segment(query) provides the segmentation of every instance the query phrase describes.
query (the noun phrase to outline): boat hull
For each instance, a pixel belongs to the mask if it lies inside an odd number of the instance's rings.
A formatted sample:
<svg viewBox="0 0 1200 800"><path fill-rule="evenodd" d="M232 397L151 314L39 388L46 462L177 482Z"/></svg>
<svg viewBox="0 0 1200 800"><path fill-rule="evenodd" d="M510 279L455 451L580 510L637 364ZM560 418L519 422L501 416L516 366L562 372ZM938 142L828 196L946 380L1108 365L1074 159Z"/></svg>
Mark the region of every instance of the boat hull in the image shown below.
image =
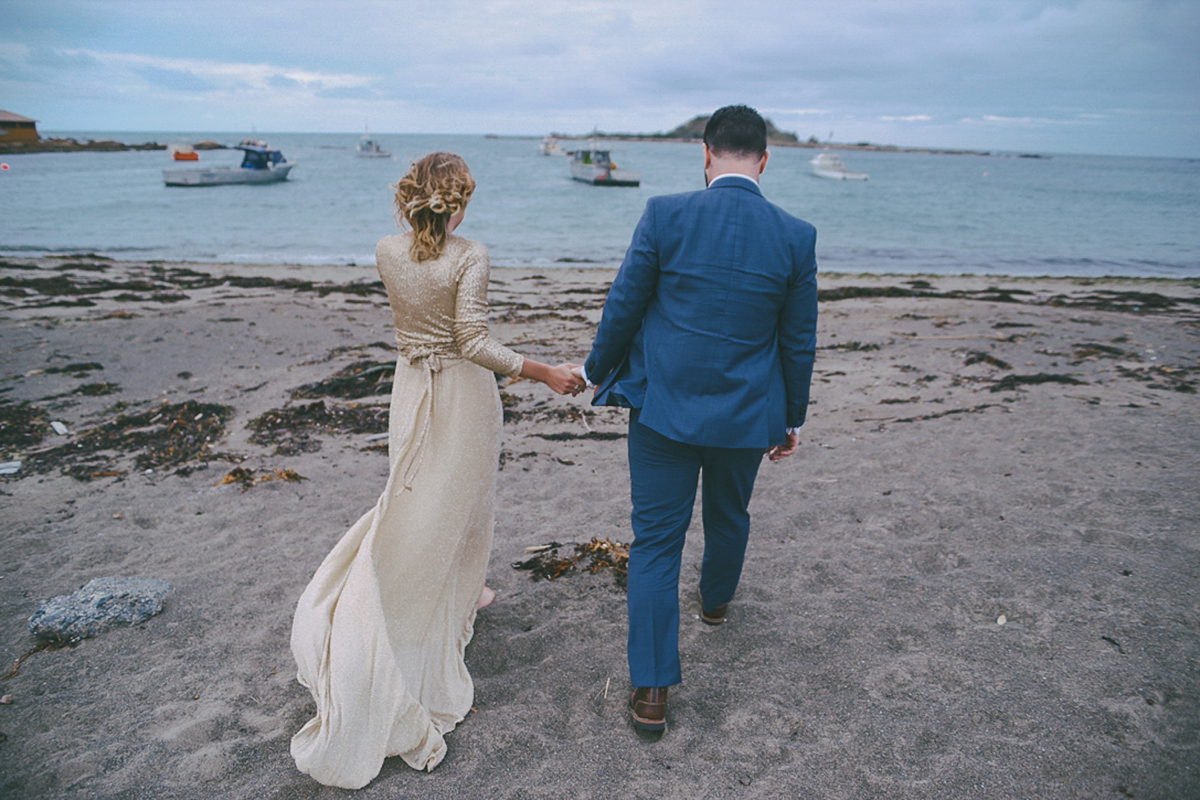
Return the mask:
<svg viewBox="0 0 1200 800"><path fill-rule="evenodd" d="M640 185L640 173L632 170L608 169L593 165L571 163L572 178L576 180L596 186L631 186L635 187Z"/></svg>
<svg viewBox="0 0 1200 800"><path fill-rule="evenodd" d="M814 167L813 172L814 176L826 179L837 180L848 180L863 181L868 180L869 176L867 173L857 172L846 170L831 170L818 168Z"/></svg>
<svg viewBox="0 0 1200 800"><path fill-rule="evenodd" d="M198 169L163 170L163 179L167 186L201 186L235 184L257 184L285 181L294 163L278 164L270 169L248 169L237 167L218 167Z"/></svg>
<svg viewBox="0 0 1200 800"><path fill-rule="evenodd" d="M814 176L831 180L841 180L864 181L870 176L866 173L849 170L837 155L829 153L822 153L810 160Z"/></svg>

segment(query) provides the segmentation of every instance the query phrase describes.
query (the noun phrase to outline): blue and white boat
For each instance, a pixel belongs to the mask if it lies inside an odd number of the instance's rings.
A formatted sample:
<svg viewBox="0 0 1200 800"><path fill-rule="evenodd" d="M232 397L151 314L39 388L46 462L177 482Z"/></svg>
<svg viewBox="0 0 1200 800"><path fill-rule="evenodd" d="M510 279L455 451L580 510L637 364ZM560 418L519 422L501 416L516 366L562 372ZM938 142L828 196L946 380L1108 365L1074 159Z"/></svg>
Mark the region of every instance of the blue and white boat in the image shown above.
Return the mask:
<svg viewBox="0 0 1200 800"><path fill-rule="evenodd" d="M246 140L234 147L244 152L243 161L239 167L220 166L197 169L163 169L163 179L167 186L205 186L210 185L271 183L285 180L295 163L287 161L279 150L269 148L264 141Z"/></svg>
<svg viewBox="0 0 1200 800"><path fill-rule="evenodd" d="M640 172L624 169L618 169L617 164L611 159L610 150L594 149L575 150L569 165L572 179L597 186L630 186L635 187L640 185Z"/></svg>

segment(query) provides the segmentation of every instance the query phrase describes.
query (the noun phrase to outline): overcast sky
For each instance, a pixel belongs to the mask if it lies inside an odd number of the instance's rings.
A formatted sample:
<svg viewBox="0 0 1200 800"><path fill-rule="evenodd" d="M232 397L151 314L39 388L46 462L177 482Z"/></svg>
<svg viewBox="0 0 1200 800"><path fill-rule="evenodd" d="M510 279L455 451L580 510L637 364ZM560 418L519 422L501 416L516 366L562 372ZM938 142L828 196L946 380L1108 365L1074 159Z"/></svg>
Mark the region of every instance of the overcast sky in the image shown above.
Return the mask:
<svg viewBox="0 0 1200 800"><path fill-rule="evenodd" d="M1192 0L402 0L367 2L353 0L0 0L0 108L37 119L43 131L359 132L524 134L663 131L730 102L744 102L802 138L996 150L1200 157L1200 2Z"/></svg>

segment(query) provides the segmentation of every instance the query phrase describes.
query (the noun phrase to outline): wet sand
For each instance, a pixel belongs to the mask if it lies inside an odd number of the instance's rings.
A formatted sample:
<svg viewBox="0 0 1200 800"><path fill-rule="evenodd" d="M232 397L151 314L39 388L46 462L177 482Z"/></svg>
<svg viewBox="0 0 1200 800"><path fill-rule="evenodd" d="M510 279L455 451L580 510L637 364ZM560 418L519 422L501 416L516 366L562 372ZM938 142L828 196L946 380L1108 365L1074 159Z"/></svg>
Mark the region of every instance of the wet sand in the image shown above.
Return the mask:
<svg viewBox="0 0 1200 800"><path fill-rule="evenodd" d="M1200 413L1200 282L823 275L815 397L798 455L760 471L746 571L726 625L713 629L697 621L698 518L683 561L681 642L685 682L672 692L667 734L639 735L627 723L624 594L610 569L540 581L511 567L531 544L629 540L624 411L594 408L523 381L501 384L507 412L490 583L500 595L479 617L467 662L476 683L475 710L449 738L449 756L432 774L416 773L394 758L358 797L487 798L1180 798L1200 795ZM381 491L388 466L382 440L391 353L390 317L373 269L119 262L76 256L0 263L0 461L22 460L18 473L0 477L5 552L0 571L0 673L37 645L25 626L41 602L101 576L163 578L175 587L164 612L145 623L28 657L0 690L0 796L18 798L334 798L352 793L323 787L294 769L287 742L314 707L295 679L288 641L293 604L324 554ZM584 358L612 271L503 269L492 274L493 333L527 355L549 361Z"/></svg>

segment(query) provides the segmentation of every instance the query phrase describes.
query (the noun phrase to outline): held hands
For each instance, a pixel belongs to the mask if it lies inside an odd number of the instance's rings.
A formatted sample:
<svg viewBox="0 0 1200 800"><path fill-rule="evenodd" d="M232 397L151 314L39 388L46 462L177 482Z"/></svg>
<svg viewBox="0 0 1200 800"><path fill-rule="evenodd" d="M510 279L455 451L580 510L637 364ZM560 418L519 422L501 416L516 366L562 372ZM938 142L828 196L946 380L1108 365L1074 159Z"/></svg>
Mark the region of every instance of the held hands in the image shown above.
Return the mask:
<svg viewBox="0 0 1200 800"><path fill-rule="evenodd" d="M573 397L584 388L584 383L572 372L576 365L569 363L564 363L554 367L529 359L525 359L520 373L521 377L542 382L559 395L571 393Z"/></svg>
<svg viewBox="0 0 1200 800"><path fill-rule="evenodd" d="M580 383L580 387L577 392L589 387L587 381L584 375L584 371L582 365L571 365L571 370ZM599 387L596 384L591 386L594 395L597 392Z"/></svg>
<svg viewBox="0 0 1200 800"><path fill-rule="evenodd" d="M769 460L773 462L778 461L795 453L800 441L799 433L788 433L786 443L781 445L774 446L768 449L767 453Z"/></svg>
<svg viewBox="0 0 1200 800"><path fill-rule="evenodd" d="M559 395L569 394L574 397L587 386L577 372L580 366L567 362L548 369L546 377L542 381Z"/></svg>

